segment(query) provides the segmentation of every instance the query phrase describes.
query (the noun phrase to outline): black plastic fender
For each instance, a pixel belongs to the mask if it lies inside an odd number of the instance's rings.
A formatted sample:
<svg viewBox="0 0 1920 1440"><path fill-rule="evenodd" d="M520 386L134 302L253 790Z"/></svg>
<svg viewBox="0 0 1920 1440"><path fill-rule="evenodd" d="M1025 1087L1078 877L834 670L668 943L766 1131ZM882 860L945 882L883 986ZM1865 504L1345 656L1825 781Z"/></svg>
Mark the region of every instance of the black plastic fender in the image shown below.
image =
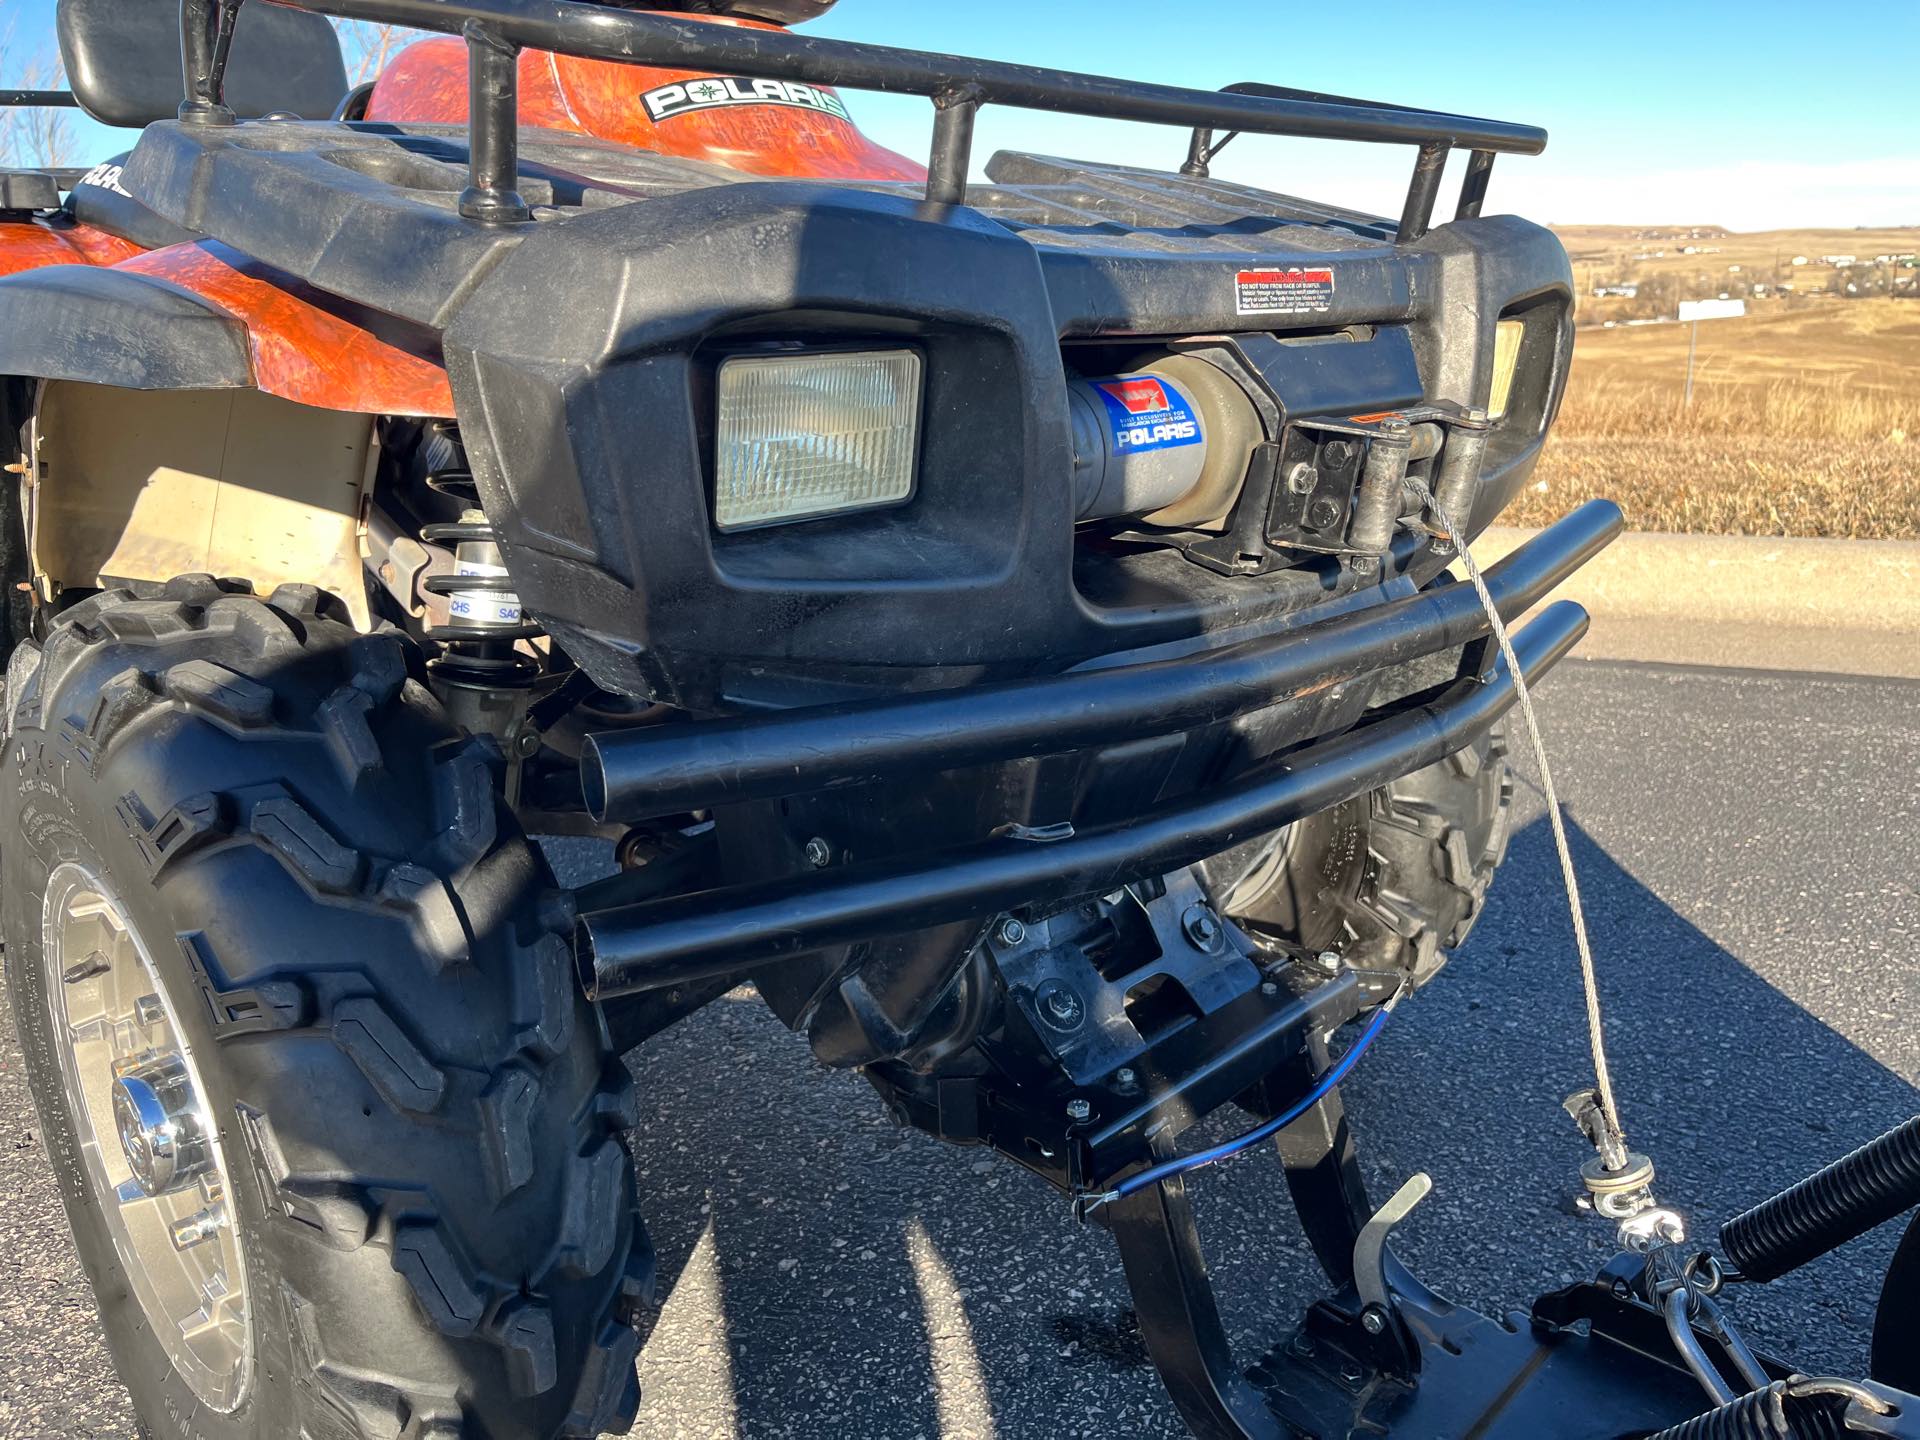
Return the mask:
<svg viewBox="0 0 1920 1440"><path fill-rule="evenodd" d="M0 374L88 382L141 390L245 388L253 383L246 328L238 319L178 285L143 274L76 264L43 267L0 278Z"/></svg>

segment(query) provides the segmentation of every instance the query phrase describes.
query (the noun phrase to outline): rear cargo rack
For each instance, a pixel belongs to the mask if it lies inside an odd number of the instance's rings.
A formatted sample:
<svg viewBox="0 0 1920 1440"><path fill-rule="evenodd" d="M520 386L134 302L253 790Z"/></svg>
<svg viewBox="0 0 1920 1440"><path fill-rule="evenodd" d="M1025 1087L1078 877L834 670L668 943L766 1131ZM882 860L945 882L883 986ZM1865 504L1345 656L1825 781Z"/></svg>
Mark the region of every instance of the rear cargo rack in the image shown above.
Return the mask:
<svg viewBox="0 0 1920 1440"><path fill-rule="evenodd" d="M1401 244L1424 236L1432 221L1445 160L1454 148L1470 151L1457 217L1477 216L1495 154L1538 154L1548 138L1541 128L1252 83L1212 92L640 13L570 0L279 0L300 9L342 18L458 34L467 42L470 63L469 184L461 199L461 214L480 223L503 224L528 220L532 212L518 194L517 59L523 47L611 61L927 97L936 108L926 195L932 204L963 204L977 115L988 104L1191 128L1187 174L1205 175L1208 161L1238 133L1252 133L1415 146L1418 152L1397 232ZM224 72L240 0L182 0L183 61L188 97L181 110L182 122L219 125L235 122L223 101Z"/></svg>

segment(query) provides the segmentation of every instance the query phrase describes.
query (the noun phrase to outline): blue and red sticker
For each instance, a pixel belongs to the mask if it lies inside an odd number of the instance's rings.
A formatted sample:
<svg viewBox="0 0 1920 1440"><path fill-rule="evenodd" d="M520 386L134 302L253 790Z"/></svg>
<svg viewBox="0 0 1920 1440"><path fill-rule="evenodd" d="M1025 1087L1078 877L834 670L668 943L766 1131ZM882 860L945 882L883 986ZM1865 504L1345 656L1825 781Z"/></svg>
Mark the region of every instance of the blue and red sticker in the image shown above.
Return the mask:
<svg viewBox="0 0 1920 1440"><path fill-rule="evenodd" d="M1204 436L1191 402L1170 383L1150 375L1133 378L1095 382L1093 386L1105 404L1116 453L1122 455L1182 447L1201 443Z"/></svg>

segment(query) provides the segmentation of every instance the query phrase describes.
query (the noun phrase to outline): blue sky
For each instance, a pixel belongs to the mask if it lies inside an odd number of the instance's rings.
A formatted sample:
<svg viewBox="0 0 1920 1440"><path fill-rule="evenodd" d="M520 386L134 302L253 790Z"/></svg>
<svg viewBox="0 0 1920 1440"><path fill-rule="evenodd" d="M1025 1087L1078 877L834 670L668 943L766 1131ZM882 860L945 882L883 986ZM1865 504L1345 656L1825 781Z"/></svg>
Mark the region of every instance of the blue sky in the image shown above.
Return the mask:
<svg viewBox="0 0 1920 1440"><path fill-rule="evenodd" d="M1264 0L1024 0L843 0L813 33L1211 87L1251 78L1543 124L1552 134L1546 155L1498 162L1489 206L1550 222L1717 223L1743 229L1814 225L1920 224L1920 6L1909 0L1828 6L1767 0L1607 4L1502 3L1456 6L1395 0L1288 6ZM1375 210L1394 210L1412 157L1407 149L1247 137L1221 158L1219 174ZM1175 164L1182 141L1169 130L991 109L982 120L980 159L1001 146L1151 164ZM878 140L917 155L924 147L930 109L918 100L852 94L855 115ZM52 0L0 0L0 34L10 34L9 59L51 31Z"/></svg>

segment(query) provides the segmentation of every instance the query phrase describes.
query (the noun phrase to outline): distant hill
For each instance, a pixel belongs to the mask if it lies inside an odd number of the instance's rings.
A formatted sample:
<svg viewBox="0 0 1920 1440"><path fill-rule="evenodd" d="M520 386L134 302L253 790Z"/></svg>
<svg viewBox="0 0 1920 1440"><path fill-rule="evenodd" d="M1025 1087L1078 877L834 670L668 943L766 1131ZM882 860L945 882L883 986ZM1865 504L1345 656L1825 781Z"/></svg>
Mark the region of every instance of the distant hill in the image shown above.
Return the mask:
<svg viewBox="0 0 1920 1440"><path fill-rule="evenodd" d="M1553 227L1567 250L1573 268L1579 321L1582 326L1673 318L1682 300L1718 297L1746 300L1760 307L1843 300L1920 297L1920 226L1863 229L1807 228L1739 233L1714 224L1657 226L1571 225Z"/></svg>
<svg viewBox="0 0 1920 1440"><path fill-rule="evenodd" d="M1832 228L1802 228L1738 233L1715 225L1630 226L1573 224L1552 226L1578 268L1584 264L1645 265L1684 271L1705 271L1709 257L1720 256L1719 266L1759 264L1771 267L1777 256L1789 266L1796 255L1816 265L1824 256L1851 256L1867 262L1882 254L1920 253L1920 226L1850 229Z"/></svg>
<svg viewBox="0 0 1920 1440"><path fill-rule="evenodd" d="M1720 225L1672 225L1650 226L1606 225L1575 225L1551 226L1569 246L1576 240L1584 244L1622 245L1645 241L1683 242L1719 239L1734 233Z"/></svg>

